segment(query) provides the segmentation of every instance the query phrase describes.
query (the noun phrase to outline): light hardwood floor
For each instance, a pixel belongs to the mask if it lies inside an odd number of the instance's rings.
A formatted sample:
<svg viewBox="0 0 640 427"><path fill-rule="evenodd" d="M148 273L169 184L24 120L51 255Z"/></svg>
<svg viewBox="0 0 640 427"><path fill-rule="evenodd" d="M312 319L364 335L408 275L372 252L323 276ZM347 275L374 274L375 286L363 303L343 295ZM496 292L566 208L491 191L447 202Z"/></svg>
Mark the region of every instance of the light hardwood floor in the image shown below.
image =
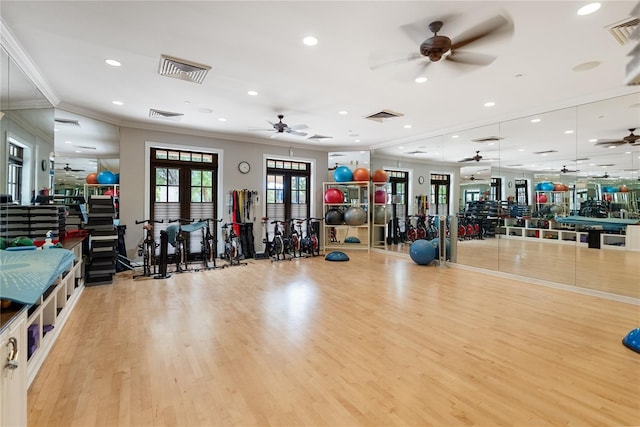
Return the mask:
<svg viewBox="0 0 640 427"><path fill-rule="evenodd" d="M28 397L29 426L339 426L586 425L601 426L640 425L640 356L620 344L625 333L640 325L639 306L539 286L460 269L419 266L404 257L353 251L349 262L331 263L320 258L281 262L251 261L249 265L221 270L175 275L165 280L133 280L121 274L114 284L87 288L30 389Z"/></svg>

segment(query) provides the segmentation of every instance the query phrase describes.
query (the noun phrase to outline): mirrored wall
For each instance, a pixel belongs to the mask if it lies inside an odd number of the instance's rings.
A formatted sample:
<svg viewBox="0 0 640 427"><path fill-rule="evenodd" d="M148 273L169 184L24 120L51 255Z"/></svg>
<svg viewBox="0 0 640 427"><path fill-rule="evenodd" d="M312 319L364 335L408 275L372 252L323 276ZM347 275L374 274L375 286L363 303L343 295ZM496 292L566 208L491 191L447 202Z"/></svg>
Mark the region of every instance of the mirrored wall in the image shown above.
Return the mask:
<svg viewBox="0 0 640 427"><path fill-rule="evenodd" d="M516 119L421 140L425 159L408 158L399 146L397 159L387 149L383 155L375 151L371 163L376 167L410 164L413 195L433 191L428 178L439 172L450 172L452 187L451 215L465 221L470 208L487 207L495 222L492 234L483 238L456 238L455 260L460 264L626 296L640 298L640 285L637 267L640 256L640 244L634 234L638 228L638 202L640 194L640 139L633 139L632 129L640 126L640 93L628 95ZM426 182L419 183L419 176L427 177Z"/></svg>

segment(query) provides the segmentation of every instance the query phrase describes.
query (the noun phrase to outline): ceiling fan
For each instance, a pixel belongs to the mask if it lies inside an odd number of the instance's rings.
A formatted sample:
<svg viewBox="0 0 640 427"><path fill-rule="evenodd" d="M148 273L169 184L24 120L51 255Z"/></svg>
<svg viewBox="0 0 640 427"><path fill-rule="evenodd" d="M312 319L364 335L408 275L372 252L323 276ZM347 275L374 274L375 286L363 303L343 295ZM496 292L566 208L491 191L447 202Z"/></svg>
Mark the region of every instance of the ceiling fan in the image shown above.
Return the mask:
<svg viewBox="0 0 640 427"><path fill-rule="evenodd" d="M497 56L464 51L459 50L464 47L468 47L473 43L489 37L503 36L508 37L513 33L513 26L511 22L500 14L479 24L457 37L451 38L438 34L444 26L444 22L439 20L432 22L428 25L428 30L432 32L432 36L420 42L425 33L423 23L406 25L401 28L414 42L419 43L419 52L412 53L402 58L378 64L372 64L370 68L375 69L392 64L417 60L425 57L430 59L423 64L423 68L432 63L444 59L450 62L460 64L484 66L491 64Z"/></svg>
<svg viewBox="0 0 640 427"><path fill-rule="evenodd" d="M470 157L468 157L459 161L460 162L469 162L473 161L478 162L483 159L483 156L480 155L478 150L474 156Z"/></svg>
<svg viewBox="0 0 640 427"><path fill-rule="evenodd" d="M59 170L63 170L67 172L83 172L86 170L82 169L75 169L70 167L68 163L62 168L57 169Z"/></svg>
<svg viewBox="0 0 640 427"><path fill-rule="evenodd" d="M592 178L596 178L605 179L612 177L606 172L605 171L604 175L600 176L592 176Z"/></svg>
<svg viewBox="0 0 640 427"><path fill-rule="evenodd" d="M563 165L562 169L560 169L560 172L563 173L570 173L579 172L579 170L571 170L566 167L566 165Z"/></svg>
<svg viewBox="0 0 640 427"><path fill-rule="evenodd" d="M284 115L281 114L277 116L279 121L274 123L267 120L267 122L273 127L269 129L257 129L251 128L250 131L275 131L275 134L271 138L278 136L278 134L286 133L297 136L305 136L308 134L300 131L309 127L303 124L296 125L290 126L283 122Z"/></svg>
<svg viewBox="0 0 640 427"><path fill-rule="evenodd" d="M630 134L626 136L619 140L611 140L599 141L594 145L603 146L611 146L627 144L627 143L633 145L637 143L640 139L640 135L635 135L634 132L637 128L628 128Z"/></svg>

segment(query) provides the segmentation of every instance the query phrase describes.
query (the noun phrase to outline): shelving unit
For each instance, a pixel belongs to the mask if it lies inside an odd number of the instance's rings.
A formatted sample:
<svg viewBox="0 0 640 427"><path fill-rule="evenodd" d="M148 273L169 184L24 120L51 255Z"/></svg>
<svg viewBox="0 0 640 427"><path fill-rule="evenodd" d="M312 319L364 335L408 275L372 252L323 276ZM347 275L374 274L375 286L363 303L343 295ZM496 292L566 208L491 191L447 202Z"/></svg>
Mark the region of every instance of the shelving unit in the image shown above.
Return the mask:
<svg viewBox="0 0 640 427"><path fill-rule="evenodd" d="M543 212L547 209L551 214L563 216L569 215L570 207L569 192L565 191L536 191L535 202L535 210L538 212ZM546 200L545 202L538 202L543 195Z"/></svg>
<svg viewBox="0 0 640 427"><path fill-rule="evenodd" d="M371 226L371 246L375 248L386 248L387 225L388 221L389 221L388 214L389 205L387 204L388 184L386 183L372 183L372 193L370 199L372 208L370 216ZM385 203L378 203L377 200L376 195L378 191L383 191L385 195Z"/></svg>
<svg viewBox="0 0 640 427"><path fill-rule="evenodd" d="M577 230L573 227L559 226L554 220L548 220L546 226L542 224L543 220L535 218L524 219L524 226L516 225L519 219L508 217L503 219L504 223L498 228L500 238L520 238L532 240L534 239L552 243L565 244L575 244L586 247L588 246L588 231L581 231ZM600 247L604 249L623 250L627 250L627 236L624 234L602 233L600 237Z"/></svg>
<svg viewBox="0 0 640 427"><path fill-rule="evenodd" d="M350 207L359 207L365 210L365 223L361 225L349 225L345 223L338 225L329 225L323 222L323 236L321 241L324 241L324 250L345 249L370 249L370 239L371 235L369 206L370 186L370 182L325 182L323 185L323 195L329 188L337 188L345 194L345 203L330 204L323 201L323 214L326 215L327 211L334 208L341 210L344 214ZM353 239L357 239L357 243L344 243Z"/></svg>
<svg viewBox="0 0 640 427"><path fill-rule="evenodd" d="M81 240L79 239L70 247L65 245L68 249L73 251L76 257L73 266L65 272L42 294L37 303L31 306L27 311L26 330L27 346L25 354L27 363L26 378L27 387L31 384L41 366L54 343L79 297L84 285L83 271L82 248Z"/></svg>

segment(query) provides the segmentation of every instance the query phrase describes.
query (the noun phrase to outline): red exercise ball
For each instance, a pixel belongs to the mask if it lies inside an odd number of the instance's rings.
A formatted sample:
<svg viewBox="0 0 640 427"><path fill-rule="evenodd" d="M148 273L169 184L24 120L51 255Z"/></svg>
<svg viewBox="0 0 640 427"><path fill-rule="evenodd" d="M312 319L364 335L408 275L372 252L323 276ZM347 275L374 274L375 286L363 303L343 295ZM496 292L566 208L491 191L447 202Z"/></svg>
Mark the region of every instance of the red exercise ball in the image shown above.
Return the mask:
<svg viewBox="0 0 640 427"><path fill-rule="evenodd" d="M536 202L539 203L546 203L547 201L548 200L546 195L544 194L540 194L536 196Z"/></svg>
<svg viewBox="0 0 640 427"><path fill-rule="evenodd" d="M89 184L98 184L97 175L97 173L91 173L86 176L86 182Z"/></svg>
<svg viewBox="0 0 640 427"><path fill-rule="evenodd" d="M365 168L356 168L353 172L353 181L357 181L361 182L366 181L364 182L369 181L369 170Z"/></svg>
<svg viewBox="0 0 640 427"><path fill-rule="evenodd" d="M324 197L325 203L334 204L344 203L344 193L338 189L336 188L330 188L325 191Z"/></svg>
<svg viewBox="0 0 640 427"><path fill-rule="evenodd" d="M385 204L387 199L387 194L385 190L376 190L374 194L374 199L376 204Z"/></svg>
<svg viewBox="0 0 640 427"><path fill-rule="evenodd" d="M372 181L375 183L386 183L388 180L388 175L384 170L380 169L376 170L375 170L372 176Z"/></svg>
<svg viewBox="0 0 640 427"><path fill-rule="evenodd" d="M603 199L608 202L611 202L612 200L612 195L608 193L603 195Z"/></svg>

